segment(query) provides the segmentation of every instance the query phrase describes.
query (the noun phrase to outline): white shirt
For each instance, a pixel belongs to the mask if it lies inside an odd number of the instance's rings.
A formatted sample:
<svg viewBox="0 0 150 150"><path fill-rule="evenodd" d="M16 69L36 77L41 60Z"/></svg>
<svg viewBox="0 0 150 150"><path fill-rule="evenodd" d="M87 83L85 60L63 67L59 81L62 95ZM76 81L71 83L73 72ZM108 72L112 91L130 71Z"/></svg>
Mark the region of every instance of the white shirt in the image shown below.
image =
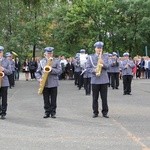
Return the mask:
<svg viewBox="0 0 150 150"><path fill-rule="evenodd" d="M145 64L144 67L145 69L148 68L148 60L145 60Z"/></svg>
<svg viewBox="0 0 150 150"><path fill-rule="evenodd" d="M62 59L60 62L60 64L63 63L64 65L65 66L66 66L68 62L67 61L66 59Z"/></svg>

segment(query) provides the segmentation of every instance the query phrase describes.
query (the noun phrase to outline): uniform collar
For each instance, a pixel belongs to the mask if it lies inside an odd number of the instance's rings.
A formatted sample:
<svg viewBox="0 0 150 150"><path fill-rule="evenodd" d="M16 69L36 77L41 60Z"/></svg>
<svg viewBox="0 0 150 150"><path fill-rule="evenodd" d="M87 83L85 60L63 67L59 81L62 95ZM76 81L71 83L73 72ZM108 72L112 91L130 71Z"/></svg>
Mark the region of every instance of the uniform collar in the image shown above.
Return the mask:
<svg viewBox="0 0 150 150"><path fill-rule="evenodd" d="M5 58L3 57L1 57L0 60L1 61Z"/></svg>

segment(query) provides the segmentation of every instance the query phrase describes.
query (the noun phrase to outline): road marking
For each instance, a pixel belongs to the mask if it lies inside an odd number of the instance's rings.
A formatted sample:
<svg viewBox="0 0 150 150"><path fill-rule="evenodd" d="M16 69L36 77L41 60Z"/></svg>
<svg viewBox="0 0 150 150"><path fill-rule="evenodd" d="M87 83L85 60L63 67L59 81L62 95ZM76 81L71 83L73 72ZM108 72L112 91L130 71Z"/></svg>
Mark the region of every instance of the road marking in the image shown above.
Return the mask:
<svg viewBox="0 0 150 150"><path fill-rule="evenodd" d="M127 135L129 138L130 139L134 142L135 142L141 146L142 148L142 150L150 150L150 147L148 147L143 143L142 143L140 138L136 136L126 129L121 123L114 119L112 119L115 123L119 125L121 129L125 131L127 134Z"/></svg>

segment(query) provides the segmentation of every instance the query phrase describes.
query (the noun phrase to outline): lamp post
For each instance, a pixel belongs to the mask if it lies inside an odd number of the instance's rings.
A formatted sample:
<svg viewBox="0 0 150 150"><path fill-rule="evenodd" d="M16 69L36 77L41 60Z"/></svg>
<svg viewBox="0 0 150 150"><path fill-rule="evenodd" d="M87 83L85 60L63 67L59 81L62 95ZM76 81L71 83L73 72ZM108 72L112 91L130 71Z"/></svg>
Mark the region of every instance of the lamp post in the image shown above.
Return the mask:
<svg viewBox="0 0 150 150"><path fill-rule="evenodd" d="M147 46L145 46L145 56L148 56Z"/></svg>

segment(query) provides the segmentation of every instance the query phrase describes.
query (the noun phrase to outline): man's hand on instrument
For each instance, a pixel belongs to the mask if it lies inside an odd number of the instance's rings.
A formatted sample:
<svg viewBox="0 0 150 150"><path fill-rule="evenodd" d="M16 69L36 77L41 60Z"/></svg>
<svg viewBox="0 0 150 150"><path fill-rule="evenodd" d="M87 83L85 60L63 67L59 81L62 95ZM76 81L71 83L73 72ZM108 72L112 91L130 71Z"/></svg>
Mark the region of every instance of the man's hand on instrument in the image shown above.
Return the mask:
<svg viewBox="0 0 150 150"><path fill-rule="evenodd" d="M39 83L40 85L42 81L41 77L39 80L38 78Z"/></svg>
<svg viewBox="0 0 150 150"><path fill-rule="evenodd" d="M100 64L104 64L104 62L101 58L99 61Z"/></svg>
<svg viewBox="0 0 150 150"><path fill-rule="evenodd" d="M127 64L126 63L125 68L128 68L129 66L129 64Z"/></svg>
<svg viewBox="0 0 150 150"><path fill-rule="evenodd" d="M1 65L0 67L0 72L3 72L4 70L4 69Z"/></svg>

